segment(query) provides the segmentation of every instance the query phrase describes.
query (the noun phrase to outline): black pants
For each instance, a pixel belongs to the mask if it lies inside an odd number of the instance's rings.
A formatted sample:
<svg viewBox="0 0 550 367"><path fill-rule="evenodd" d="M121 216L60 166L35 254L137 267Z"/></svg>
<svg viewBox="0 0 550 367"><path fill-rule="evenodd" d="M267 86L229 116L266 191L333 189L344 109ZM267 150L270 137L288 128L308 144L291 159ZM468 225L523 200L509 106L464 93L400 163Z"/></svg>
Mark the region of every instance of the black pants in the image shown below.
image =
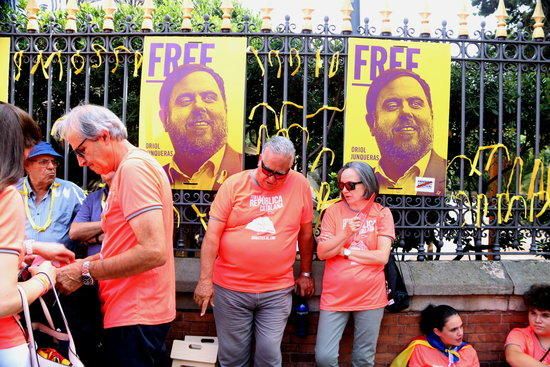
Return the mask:
<svg viewBox="0 0 550 367"><path fill-rule="evenodd" d="M167 358L166 354L165 341L170 327L169 323L157 325L135 325L109 328L104 330L104 339L106 366L143 367L159 367L164 366Z"/></svg>

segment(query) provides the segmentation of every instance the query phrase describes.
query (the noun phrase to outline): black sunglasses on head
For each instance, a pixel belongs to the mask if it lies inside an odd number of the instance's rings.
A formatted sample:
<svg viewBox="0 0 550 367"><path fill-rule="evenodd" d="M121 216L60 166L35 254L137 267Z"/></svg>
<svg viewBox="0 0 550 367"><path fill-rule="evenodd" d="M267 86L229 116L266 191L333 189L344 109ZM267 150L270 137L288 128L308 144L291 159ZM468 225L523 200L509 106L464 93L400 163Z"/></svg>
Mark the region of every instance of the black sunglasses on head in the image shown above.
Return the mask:
<svg viewBox="0 0 550 367"><path fill-rule="evenodd" d="M269 168L261 161L261 165L262 173L268 177L274 176L273 177L276 179L283 179L289 173L290 169L283 173L282 172L278 172Z"/></svg>
<svg viewBox="0 0 550 367"><path fill-rule="evenodd" d="M357 184L358 185L363 183L361 182L339 182L338 185L339 190L342 191L345 187L348 191L352 191L355 190Z"/></svg>

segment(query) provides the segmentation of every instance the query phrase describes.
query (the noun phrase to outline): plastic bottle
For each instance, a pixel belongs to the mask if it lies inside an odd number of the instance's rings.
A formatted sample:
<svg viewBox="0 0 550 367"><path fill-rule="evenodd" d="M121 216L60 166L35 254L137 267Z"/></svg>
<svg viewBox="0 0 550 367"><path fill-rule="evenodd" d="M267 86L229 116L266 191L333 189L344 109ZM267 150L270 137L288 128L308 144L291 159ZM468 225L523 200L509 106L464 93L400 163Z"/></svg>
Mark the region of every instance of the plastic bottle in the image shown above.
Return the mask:
<svg viewBox="0 0 550 367"><path fill-rule="evenodd" d="M299 337L304 337L308 334L309 314L309 308L308 304L306 300L301 297L296 304L295 311L295 335Z"/></svg>

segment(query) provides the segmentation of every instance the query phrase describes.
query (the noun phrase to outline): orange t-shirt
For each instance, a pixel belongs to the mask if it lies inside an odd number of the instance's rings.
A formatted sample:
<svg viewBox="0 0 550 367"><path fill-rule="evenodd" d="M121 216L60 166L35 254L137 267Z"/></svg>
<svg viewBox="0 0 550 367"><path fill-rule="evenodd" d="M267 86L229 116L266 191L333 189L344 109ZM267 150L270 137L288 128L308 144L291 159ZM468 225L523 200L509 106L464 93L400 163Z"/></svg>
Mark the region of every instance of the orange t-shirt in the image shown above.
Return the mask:
<svg viewBox="0 0 550 367"><path fill-rule="evenodd" d="M101 252L103 258L109 258L122 253L137 245L137 239L129 223L131 219L149 210L162 210L164 225L164 240L158 244L166 253L167 260L164 265L133 276L99 281L105 328L142 324L149 325L156 325L172 321L175 317L175 273L173 251L173 227L172 194L167 176L158 163L144 151L132 148L123 159L113 178L101 223L105 235Z"/></svg>
<svg viewBox="0 0 550 367"><path fill-rule="evenodd" d="M473 347L469 346L463 348L458 352L460 357L459 361L449 365L449 361L448 357L438 350L421 345L417 345L414 349L407 366L410 367L479 367L480 365L478 358L477 353Z"/></svg>
<svg viewBox="0 0 550 367"><path fill-rule="evenodd" d="M20 262L23 261L24 253L23 241L25 237L25 216L22 197L14 186L7 186L0 194L0 256L18 256ZM5 349L27 343L21 329L12 315L7 317L0 318L0 349ZM12 274L7 274L3 273L1 277L13 277L15 282L17 278L17 271Z"/></svg>
<svg viewBox="0 0 550 367"><path fill-rule="evenodd" d="M213 279L214 283L225 288L240 292L259 293L283 289L294 285L293 266L295 260L297 239L301 224L311 222L313 217L313 207L310 187L305 177L291 170L283 186L275 191L268 191L261 188L251 176L254 171L249 170L235 174L228 178L220 188L211 207L210 220L216 220L225 223L225 229L220 239L218 255L214 264Z"/></svg>
<svg viewBox="0 0 550 367"><path fill-rule="evenodd" d="M388 301L385 284L384 265L366 265L354 262L338 255L326 260L323 281L323 285L320 304L320 309L328 311L351 311L377 309L386 306ZM376 250L379 236L387 236L393 239L395 235L394 222L390 209L382 207L379 203L374 203L357 236L344 246L351 249ZM351 210L345 201L341 201L334 204L327 209L322 220L321 233L318 239L319 243L330 238L343 231L345 224L358 213Z"/></svg>
<svg viewBox="0 0 550 367"><path fill-rule="evenodd" d="M528 327L524 328L515 328L511 330L506 339L505 343L505 347L511 344L519 346L522 351L526 354L532 357L538 361L543 357L546 352L547 351L542 348L541 344L533 330L529 325ZM548 353L545 358L542 362L550 366L550 353Z"/></svg>

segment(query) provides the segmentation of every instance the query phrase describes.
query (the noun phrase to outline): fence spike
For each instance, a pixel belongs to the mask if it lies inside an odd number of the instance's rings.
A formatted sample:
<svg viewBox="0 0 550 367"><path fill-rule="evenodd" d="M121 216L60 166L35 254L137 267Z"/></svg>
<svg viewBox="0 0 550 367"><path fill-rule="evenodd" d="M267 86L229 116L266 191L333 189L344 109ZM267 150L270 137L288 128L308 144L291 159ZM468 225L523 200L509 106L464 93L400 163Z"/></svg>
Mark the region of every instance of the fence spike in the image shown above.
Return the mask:
<svg viewBox="0 0 550 367"><path fill-rule="evenodd" d="M68 32L76 32L77 27L76 22L76 14L79 9L78 5L76 0L68 0L66 4L67 16L67 21L65 26L65 30Z"/></svg>
<svg viewBox="0 0 550 367"><path fill-rule="evenodd" d="M380 12L382 19L381 34L387 36L391 36L392 32L391 29L391 25L390 16L392 13L392 9L391 11L389 0L385 0L387 1L384 1L384 6L382 10Z"/></svg>
<svg viewBox="0 0 550 367"><path fill-rule="evenodd" d="M459 19L458 25L459 23L458 36L460 38L469 38L469 34L467 18L470 16L469 0L463 0L462 8L458 14L457 15Z"/></svg>
<svg viewBox="0 0 550 367"><path fill-rule="evenodd" d="M231 18L234 7L233 6L232 0L222 0L222 2L220 8L221 9L223 13L222 18L221 31L224 32L230 32L231 30Z"/></svg>
<svg viewBox="0 0 550 367"><path fill-rule="evenodd" d="M273 8L272 8L269 0L265 0L264 2L264 6L260 9L261 11L262 24L261 27L262 32L271 32L272 28L271 15L272 10L273 12Z"/></svg>
<svg viewBox="0 0 550 367"><path fill-rule="evenodd" d="M303 23L302 32L305 33L310 33L312 30L312 13L313 13L315 9L314 9L312 0L304 0L303 3L302 14L303 12Z"/></svg>
<svg viewBox="0 0 550 367"><path fill-rule="evenodd" d="M191 14L194 9L194 5L192 1L190 0L183 0L182 7L182 22L181 29L182 31L186 31L188 32L192 30L191 16L193 16Z"/></svg>
<svg viewBox="0 0 550 367"><path fill-rule="evenodd" d="M105 13L103 26L103 30L106 31L113 31L114 29L114 14L116 10L116 6L114 0L103 0L102 6Z"/></svg>
<svg viewBox="0 0 550 367"><path fill-rule="evenodd" d="M497 8L495 12L495 16L498 20L496 34L496 38L501 39L507 39L506 20L508 18L508 14L505 7L504 0L499 0L499 3Z"/></svg>
<svg viewBox="0 0 550 367"><path fill-rule="evenodd" d="M144 31L152 31L153 29L153 23L152 16L155 9L155 6L153 0L144 0L143 3L142 7L144 12L142 25L141 30Z"/></svg>
<svg viewBox="0 0 550 367"><path fill-rule="evenodd" d="M431 33L430 22L429 18L431 14L429 7L429 3L428 0L424 1L424 8L423 10L419 12L419 14L421 18L421 30L420 35L424 37L429 37Z"/></svg>
<svg viewBox="0 0 550 367"><path fill-rule="evenodd" d="M544 39L543 20L544 22L545 16L542 7L541 0L537 0L536 2L536 6L532 17L535 21L535 24L533 26L533 32L532 39L535 40L540 40Z"/></svg>
<svg viewBox="0 0 550 367"><path fill-rule="evenodd" d="M342 3L341 14L342 12L342 33L344 34L348 34L352 33L351 15L353 11L353 7L351 1L352 0L343 0Z"/></svg>
<svg viewBox="0 0 550 367"><path fill-rule="evenodd" d="M25 9L28 21L27 24L27 31L32 32L37 32L39 29L39 25L37 19L37 14L39 10L37 0L29 0Z"/></svg>

